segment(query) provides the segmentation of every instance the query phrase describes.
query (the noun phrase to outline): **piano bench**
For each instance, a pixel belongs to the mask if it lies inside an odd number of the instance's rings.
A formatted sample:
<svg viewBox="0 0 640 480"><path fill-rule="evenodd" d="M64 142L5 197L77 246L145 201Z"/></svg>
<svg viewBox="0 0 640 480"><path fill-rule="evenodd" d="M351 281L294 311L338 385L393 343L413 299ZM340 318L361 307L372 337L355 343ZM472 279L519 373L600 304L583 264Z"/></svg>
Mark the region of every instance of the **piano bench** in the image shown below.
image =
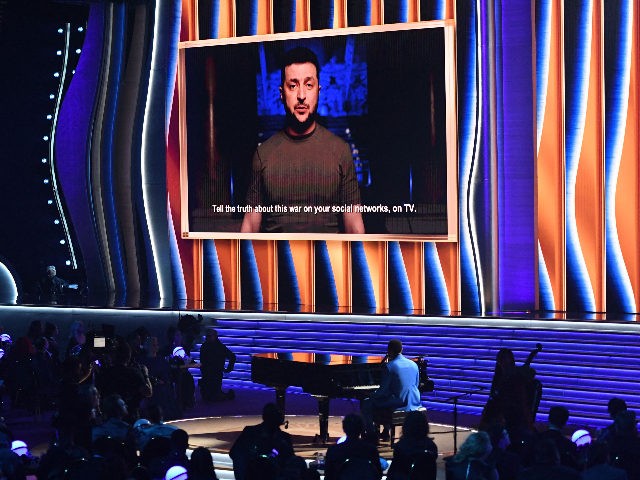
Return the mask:
<svg viewBox="0 0 640 480"><path fill-rule="evenodd" d="M391 413L391 416L389 426L389 431L390 435L389 438L390 442L390 446L393 446L395 439L395 430L397 426L401 427L404 423L406 415L410 411L400 410L396 410ZM420 407L414 411L421 411L426 412L426 407Z"/></svg>

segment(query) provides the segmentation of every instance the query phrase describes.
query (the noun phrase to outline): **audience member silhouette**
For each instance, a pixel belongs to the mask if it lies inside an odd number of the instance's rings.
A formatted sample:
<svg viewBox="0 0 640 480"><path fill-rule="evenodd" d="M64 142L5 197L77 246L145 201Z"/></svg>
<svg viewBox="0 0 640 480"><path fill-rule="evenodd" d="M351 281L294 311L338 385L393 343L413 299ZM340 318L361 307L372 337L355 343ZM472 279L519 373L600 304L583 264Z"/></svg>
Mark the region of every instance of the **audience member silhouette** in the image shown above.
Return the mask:
<svg viewBox="0 0 640 480"><path fill-rule="evenodd" d="M624 469L627 473L629 480L640 480L640 439L638 435L636 416L635 412L628 410L618 413L615 418L613 434L608 442L612 465Z"/></svg>
<svg viewBox="0 0 640 480"><path fill-rule="evenodd" d="M470 434L460 447L457 454L452 457L445 458L446 476L446 480L474 480L478 479L491 480L495 480L499 479L497 469L491 464L487 462L492 450L491 440L487 432L479 431Z"/></svg>
<svg viewBox="0 0 640 480"><path fill-rule="evenodd" d="M217 478L211 453L206 447L198 447L193 450L190 458L188 470L188 476L189 480L217 480Z"/></svg>
<svg viewBox="0 0 640 480"><path fill-rule="evenodd" d="M345 416L342 422L342 428L347 437L343 442L329 447L326 453L324 475L325 480L339 480L356 477L362 480L376 480L382 478L382 470L379 455L376 448L371 442L363 440L361 437L365 429L364 421L360 415L352 413Z"/></svg>
<svg viewBox="0 0 640 480"><path fill-rule="evenodd" d="M102 409L106 418L101 424L95 425L92 429L92 438L93 442L102 437L109 437L124 442L129 442L134 443L132 428L130 424L124 420L128 413L127 405L120 395L114 393L104 397Z"/></svg>
<svg viewBox="0 0 640 480"><path fill-rule="evenodd" d="M84 324L81 320L76 320L71 324L70 331L70 336L65 352L65 359L72 355L78 355L83 346L85 345L87 337L86 336L86 330Z"/></svg>
<svg viewBox="0 0 640 480"><path fill-rule="evenodd" d="M590 447L588 453L587 467L582 473L582 480L629 480L625 470L610 464L611 460L608 447L605 443L594 442Z"/></svg>
<svg viewBox="0 0 640 480"><path fill-rule="evenodd" d="M281 430L280 426L284 424L284 415L274 403L268 403L263 407L262 416L263 421L259 425L246 426L234 443L229 454L233 462L234 473L236 480L250 480L250 472L256 471L256 466L260 466L265 477L269 470L280 470L285 464L288 458L294 455L291 435Z"/></svg>
<svg viewBox="0 0 640 480"><path fill-rule="evenodd" d="M561 464L560 461L560 455L554 441L550 439L543 439L536 443L534 447L534 461L533 465L521 471L518 476L518 480L579 480L581 476L579 471Z"/></svg>
<svg viewBox="0 0 640 480"><path fill-rule="evenodd" d="M436 463L438 455L438 449L434 441L428 436L430 431L426 411L413 411L406 414L402 429L402 435L398 442L393 446L393 459L387 474L387 480L435 480L437 476L437 468Z"/></svg>
<svg viewBox="0 0 640 480"><path fill-rule="evenodd" d="M554 442L560 456L560 463L574 469L579 469L577 451L577 447L570 439L566 438L562 432L569 418L569 412L567 408L562 406L554 406L550 408L548 418L548 429L539 434L538 441L550 440Z"/></svg>
<svg viewBox="0 0 640 480"><path fill-rule="evenodd" d="M599 432L595 442L600 442L607 443L613 435L615 426L614 425L615 419L619 413L627 411L627 406L626 402L622 399L614 397L608 401L607 410L612 422L611 424L604 428Z"/></svg>
<svg viewBox="0 0 640 480"><path fill-rule="evenodd" d="M177 405L177 401L171 376L172 374L170 365L167 359L159 355L159 346L157 337L149 336L146 340L144 346L145 355L141 358L140 362L147 368L148 376L152 385L152 394L147 403L161 406L164 418L171 420L180 418L180 410Z"/></svg>
<svg viewBox="0 0 640 480"><path fill-rule="evenodd" d="M528 464L532 453L521 448L518 454L510 450L511 441L507 431L504 417L501 410L494 401L488 401L484 408L477 430L487 432L490 438L492 446L492 451L486 463L494 464L498 472L500 480L515 480L523 464ZM534 444L530 444L531 450Z"/></svg>
<svg viewBox="0 0 640 480"><path fill-rule="evenodd" d="M125 341L117 340L115 350L111 356L113 364L102 368L96 378L96 384L102 395L107 396L116 393L120 395L126 403L129 413L128 417L130 420L138 417L140 404L142 399L150 397L152 393L152 389L148 378L145 378L144 372L139 368L130 364L131 356L131 348Z"/></svg>

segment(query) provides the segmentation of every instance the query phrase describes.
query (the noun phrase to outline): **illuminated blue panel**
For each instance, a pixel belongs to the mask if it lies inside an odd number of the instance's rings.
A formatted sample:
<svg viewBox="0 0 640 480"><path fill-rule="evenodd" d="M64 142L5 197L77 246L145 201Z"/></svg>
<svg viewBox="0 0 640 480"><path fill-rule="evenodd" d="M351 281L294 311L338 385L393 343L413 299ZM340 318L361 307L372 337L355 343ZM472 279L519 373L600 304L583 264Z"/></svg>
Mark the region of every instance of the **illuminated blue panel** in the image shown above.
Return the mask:
<svg viewBox="0 0 640 480"><path fill-rule="evenodd" d="M371 25L371 0L347 0L347 22L349 27Z"/></svg>
<svg viewBox="0 0 640 480"><path fill-rule="evenodd" d="M395 241L391 241L386 244L388 249L389 303L390 311L396 313L411 313L414 308L410 286L399 242Z"/></svg>
<svg viewBox="0 0 640 480"><path fill-rule="evenodd" d="M384 24L395 23L403 23L408 21L408 0L385 0L384 5Z"/></svg>
<svg viewBox="0 0 640 480"><path fill-rule="evenodd" d="M536 230L535 161L536 157L534 137L534 74L531 58L535 50L532 37L533 21L530 2L501 2L501 7L496 14L496 89L498 168L498 206L499 304L500 310L531 310L535 308L536 293L537 245Z"/></svg>
<svg viewBox="0 0 640 480"><path fill-rule="evenodd" d="M566 285L567 311L595 311L595 298L582 252L578 235L576 219L576 182L580 152L582 147L585 123L589 80L589 72L591 49L591 25L592 0L581 0L565 4L565 43L564 47L565 57L565 126L566 166L565 186L566 206Z"/></svg>
<svg viewBox="0 0 640 480"><path fill-rule="evenodd" d="M90 9L85 40L75 74L64 99L60 112L56 134L57 140L55 151L58 173L68 211L81 249L88 286L91 292L103 292L105 288L105 273L103 269L101 254L94 229L92 202L100 200L92 198L91 186L88 182L88 141L91 137L93 110L101 71L103 48L102 42L104 34L105 6L100 3L92 3Z"/></svg>
<svg viewBox="0 0 640 480"><path fill-rule="evenodd" d="M630 84L633 5L631 0L604 1L605 30L604 34L605 88L605 198L606 258L606 308L607 312L637 312L637 307L628 272L625 265L620 246L616 221L616 191L627 116Z"/></svg>
<svg viewBox="0 0 640 480"><path fill-rule="evenodd" d="M551 23L551 0L537 0L536 5L536 85L537 90L536 103L537 139L537 149L539 147L545 112L548 80L550 45Z"/></svg>
<svg viewBox="0 0 640 480"><path fill-rule="evenodd" d="M240 240L240 262L241 294L242 308L259 309L263 309L263 299L258 269L252 242L249 240Z"/></svg>
<svg viewBox="0 0 640 480"><path fill-rule="evenodd" d="M296 23L296 0L273 0L273 15L274 33L280 33L291 32L295 31Z"/></svg>
<svg viewBox="0 0 640 480"><path fill-rule="evenodd" d="M241 36L256 35L258 30L258 4L257 0L243 0L242 4L237 6L235 10L236 30L236 36Z"/></svg>
<svg viewBox="0 0 640 480"><path fill-rule="evenodd" d="M278 302L281 307L294 310L298 310L301 303L301 299L298 281L290 245L288 241L277 241L278 251Z"/></svg>
<svg viewBox="0 0 640 480"><path fill-rule="evenodd" d="M206 305L212 304L212 308L223 308L225 300L224 286L219 261L214 240L203 240L203 298Z"/></svg>
<svg viewBox="0 0 640 480"><path fill-rule="evenodd" d="M429 312L447 314L451 313L451 309L445 279L435 243L424 243L425 270L425 310Z"/></svg>
<svg viewBox="0 0 640 480"><path fill-rule="evenodd" d="M376 301L371 277L364 248L363 242L351 242L352 280L352 303L354 311L372 313L376 311Z"/></svg>
<svg viewBox="0 0 640 480"><path fill-rule="evenodd" d="M327 246L325 241L314 241L315 265L315 304L324 312L333 312L338 310L339 302L335 279L328 252Z"/></svg>
<svg viewBox="0 0 640 480"><path fill-rule="evenodd" d="M536 86L537 90L536 105L536 120L537 124L536 141L536 148L538 152L545 113L548 81L551 23L551 0L537 0L536 5ZM543 253L538 242L539 307L540 310L555 310L555 301L551 283Z"/></svg>
<svg viewBox="0 0 640 480"><path fill-rule="evenodd" d="M480 116L481 110L480 96L481 84L479 58L479 21L474 2L474 8L463 8L458 2L457 15L458 113L460 221L459 230L460 237L461 299L463 311L481 311L479 265L475 233L476 225L471 199L473 191L473 178L479 153L481 126Z"/></svg>

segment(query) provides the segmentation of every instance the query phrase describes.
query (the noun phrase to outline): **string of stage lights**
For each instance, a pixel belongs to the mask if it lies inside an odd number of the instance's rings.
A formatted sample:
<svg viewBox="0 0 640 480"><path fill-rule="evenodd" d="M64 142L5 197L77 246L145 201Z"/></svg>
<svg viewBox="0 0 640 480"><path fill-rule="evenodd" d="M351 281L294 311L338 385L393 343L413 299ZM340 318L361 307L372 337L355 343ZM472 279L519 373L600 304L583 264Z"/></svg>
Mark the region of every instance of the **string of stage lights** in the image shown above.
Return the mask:
<svg viewBox="0 0 640 480"><path fill-rule="evenodd" d="M48 114L46 118L51 121L49 133L42 138L47 144L47 155L41 159L43 164L48 165L48 176L43 180L43 184L51 186L53 198L47 200L47 205L55 205L56 211L56 218L52 221L56 225L60 225L62 229L62 237L58 243L65 248L68 254L65 264L74 269L78 269L78 261L62 199L58 182L54 152L56 136L56 130L60 109L65 92L75 71L71 68L72 64L77 64L77 60L82 50L78 47L74 49L72 43L81 45L85 28L81 26L75 27L70 23L66 23L63 27L59 27L57 31L63 36L63 44L61 49L56 50L56 55L62 58L59 71L54 72L53 76L58 80L55 93L51 93L49 97L54 103L53 112ZM71 34L76 32L80 35L76 40ZM75 52L76 58L70 58Z"/></svg>

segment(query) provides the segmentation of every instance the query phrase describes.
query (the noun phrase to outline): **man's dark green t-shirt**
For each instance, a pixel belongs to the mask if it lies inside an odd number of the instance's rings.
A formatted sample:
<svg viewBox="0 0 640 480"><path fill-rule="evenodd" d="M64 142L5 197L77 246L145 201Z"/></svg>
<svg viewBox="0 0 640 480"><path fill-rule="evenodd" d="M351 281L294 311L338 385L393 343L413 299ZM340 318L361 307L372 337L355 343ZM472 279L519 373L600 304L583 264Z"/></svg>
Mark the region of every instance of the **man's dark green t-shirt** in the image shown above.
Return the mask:
<svg viewBox="0 0 640 480"><path fill-rule="evenodd" d="M262 214L261 232L292 232L339 233L345 229L342 225L340 207L360 204L360 193L351 152L347 143L318 124L312 133L301 138L294 138L281 131L275 134L257 148L253 158L252 177L247 196L247 205L255 208L259 206L266 209Z"/></svg>

